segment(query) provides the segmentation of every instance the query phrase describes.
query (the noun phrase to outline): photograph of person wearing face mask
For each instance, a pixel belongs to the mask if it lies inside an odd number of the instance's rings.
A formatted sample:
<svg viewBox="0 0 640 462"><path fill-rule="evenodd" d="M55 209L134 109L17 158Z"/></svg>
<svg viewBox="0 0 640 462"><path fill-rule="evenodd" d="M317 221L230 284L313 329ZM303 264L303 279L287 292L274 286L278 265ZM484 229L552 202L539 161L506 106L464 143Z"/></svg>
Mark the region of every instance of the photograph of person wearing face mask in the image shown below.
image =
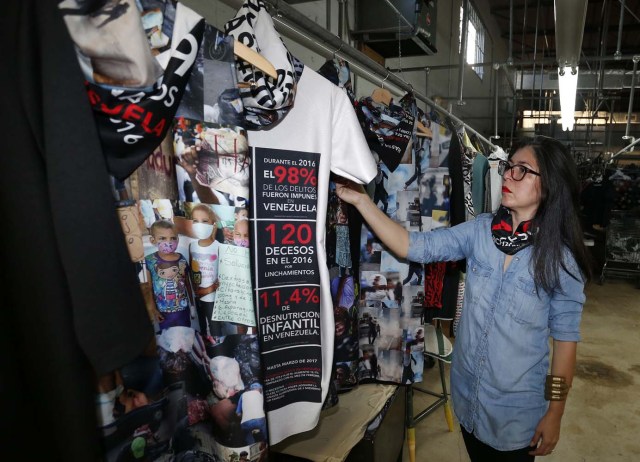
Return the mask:
<svg viewBox="0 0 640 462"><path fill-rule="evenodd" d="M160 331L177 326L191 327L191 321L195 316L189 296L191 285L189 277L190 270L189 265L185 257L177 251L179 237L175 226L172 222L165 220L158 220L151 225L150 232L150 243L158 247L157 251L145 257L145 264L150 277L146 278L152 282L153 296L155 307L155 316Z"/></svg>
<svg viewBox="0 0 640 462"><path fill-rule="evenodd" d="M249 246L249 220L245 217L239 217L235 223L234 227L233 236L234 243L236 246L248 248Z"/></svg>
<svg viewBox="0 0 640 462"><path fill-rule="evenodd" d="M210 341L214 334L211 324L211 319L216 292L219 286L218 276L219 242L215 240L218 218L210 206L203 204L197 204L191 209L192 227L192 233L198 239L191 242L189 249L189 259L194 276L196 303L199 320L201 336Z"/></svg>

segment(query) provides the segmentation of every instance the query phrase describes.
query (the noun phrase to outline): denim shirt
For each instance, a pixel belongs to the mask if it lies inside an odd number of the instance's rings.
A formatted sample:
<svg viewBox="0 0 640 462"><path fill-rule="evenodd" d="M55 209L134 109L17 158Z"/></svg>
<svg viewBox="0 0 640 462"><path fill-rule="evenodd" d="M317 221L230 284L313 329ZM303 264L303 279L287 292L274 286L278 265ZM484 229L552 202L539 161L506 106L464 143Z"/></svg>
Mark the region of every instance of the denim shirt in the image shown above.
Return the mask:
<svg viewBox="0 0 640 462"><path fill-rule="evenodd" d="M473 432L478 439L498 450L505 451L520 449L529 445L538 423L546 412L548 404L544 397L544 384L549 365L549 336L561 341L580 341L579 327L584 300L584 282L578 281L561 269L560 276L560 287L551 293L536 290L530 270L532 247L527 247L515 254L506 271L503 270L506 255L497 248L492 241L490 228L492 214L481 214L474 220L457 226L424 233L410 232L409 260L420 262L449 261L467 258L467 268L463 310L457 333L451 370L452 399L457 418L467 431ZM565 265L575 276L580 274L574 259L567 250L565 254Z"/></svg>

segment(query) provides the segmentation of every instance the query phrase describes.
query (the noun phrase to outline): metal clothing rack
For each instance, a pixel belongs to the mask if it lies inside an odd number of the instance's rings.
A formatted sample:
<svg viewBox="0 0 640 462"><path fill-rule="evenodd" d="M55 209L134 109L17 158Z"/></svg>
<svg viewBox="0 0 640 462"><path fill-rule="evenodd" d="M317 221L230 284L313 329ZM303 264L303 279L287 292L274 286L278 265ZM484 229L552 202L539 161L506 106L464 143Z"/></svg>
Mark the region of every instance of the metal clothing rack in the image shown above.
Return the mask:
<svg viewBox="0 0 640 462"><path fill-rule="evenodd" d="M416 99L426 103L475 135L493 150L498 148L491 141L446 109L436 103L425 95L415 90L412 85L390 70L386 68L308 18L282 0L263 0L270 10L277 30L305 47L326 57L340 57L349 63L353 72L358 75L370 79L376 80L391 91L399 95L408 92L412 92ZM220 0L232 8L241 8L243 0Z"/></svg>

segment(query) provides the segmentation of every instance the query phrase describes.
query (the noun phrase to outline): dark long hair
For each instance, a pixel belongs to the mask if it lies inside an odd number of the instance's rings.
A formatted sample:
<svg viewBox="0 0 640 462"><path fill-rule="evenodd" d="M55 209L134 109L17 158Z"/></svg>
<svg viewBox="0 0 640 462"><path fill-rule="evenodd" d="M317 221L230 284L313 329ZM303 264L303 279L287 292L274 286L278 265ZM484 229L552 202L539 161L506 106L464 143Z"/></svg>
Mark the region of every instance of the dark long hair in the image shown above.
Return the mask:
<svg viewBox="0 0 640 462"><path fill-rule="evenodd" d="M590 258L585 247L578 213L579 207L579 184L575 163L566 147L555 139L543 136L537 136L533 138L525 138L519 141L511 156L519 149L529 147L534 151L541 180L541 200L532 224L538 230L533 246L532 267L536 286L550 292L559 287L559 276L561 268L577 280L589 280L591 276ZM569 250L573 256L581 274L577 274L567 267L564 256L565 249Z"/></svg>

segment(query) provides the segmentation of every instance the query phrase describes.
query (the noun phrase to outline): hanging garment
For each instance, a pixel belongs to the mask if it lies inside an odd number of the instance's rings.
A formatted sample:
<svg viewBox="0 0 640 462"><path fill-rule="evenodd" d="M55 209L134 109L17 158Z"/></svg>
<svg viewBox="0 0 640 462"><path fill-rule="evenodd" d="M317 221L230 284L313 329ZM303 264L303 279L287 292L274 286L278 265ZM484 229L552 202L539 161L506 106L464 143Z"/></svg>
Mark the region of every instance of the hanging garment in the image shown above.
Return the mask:
<svg viewBox="0 0 640 462"><path fill-rule="evenodd" d="M297 84L304 68L303 64L289 52L273 27L273 22L262 1L258 0L247 0L239 10L234 18L225 24L225 32L266 58L275 68L278 74L278 80L274 82L260 71L251 66L251 64L241 60L237 61L238 81L251 84L242 90L241 94L245 111L245 124L247 129L254 130L265 128L278 123L285 117L292 107L297 89Z"/></svg>
<svg viewBox="0 0 640 462"><path fill-rule="evenodd" d="M463 127L457 132L462 146L462 170L464 185L465 216L467 221L474 218L476 214L473 204L472 187L472 171L474 159L478 153L477 149L473 146L465 128Z"/></svg>
<svg viewBox="0 0 640 462"><path fill-rule="evenodd" d="M0 83L6 91L0 111L0 121L14 141L6 142L0 162L4 177L0 185L0 205L7 230L1 256L11 263L11 270L4 273L3 334L0 339L2 374L2 392L0 403L5 417L0 439L4 447L18 449L25 458L52 461L88 461L102 458L97 436L93 389L94 371L107 372L136 357L150 340L152 333L114 208L105 161L83 85L83 77L56 1L7 0L0 3L0 38L5 45L0 61Z"/></svg>
<svg viewBox="0 0 640 462"><path fill-rule="evenodd" d="M370 97L360 99L357 109L358 118L368 144L371 150L377 153L380 159L392 173L397 168L404 156L413 135L414 117L392 101L388 106L373 101Z"/></svg>
<svg viewBox="0 0 640 462"><path fill-rule="evenodd" d="M477 153L473 161L472 172L472 199L475 216L488 211L484 206L486 192L488 188L485 182L485 178L489 169L489 163L486 157L481 153Z"/></svg>
<svg viewBox="0 0 640 462"><path fill-rule="evenodd" d="M383 247L365 225L361 234L361 269L360 273L361 295L359 316L361 357L357 377L362 382L378 380L405 384L422 381L423 365L424 336L425 272L423 265L397 259ZM433 122L426 121L425 126L432 128L433 140L426 139L422 149L413 152L412 158L403 159L393 172L381 161L376 183L384 185L384 193L374 193L374 202L392 219L408 230L425 232L449 225L451 182L448 165L451 131ZM442 283L438 288L438 296L442 298ZM411 109L411 102L408 97L405 101Z"/></svg>
<svg viewBox="0 0 640 462"><path fill-rule="evenodd" d="M249 142L253 156L252 170L253 186L251 207L254 224L251 237L256 245L252 255L258 323L265 376L264 388L270 441L273 445L289 436L315 428L331 379L335 331L334 314L325 249L325 228L330 171L358 183L368 183L375 175L375 166L346 93L306 66L296 86L295 101L287 115L276 125L249 132ZM245 4L259 19L255 24L244 20L243 25L255 25L253 32L263 54L277 68L289 55L261 3L252 1ZM241 29L232 26L228 31L235 36Z"/></svg>
<svg viewBox="0 0 640 462"><path fill-rule="evenodd" d="M421 318L424 324L431 323L434 319L453 320L455 315L460 276L460 270L461 262L439 262L425 265L425 300L423 312Z"/></svg>
<svg viewBox="0 0 640 462"><path fill-rule="evenodd" d="M316 425L321 404L325 396L331 372L334 322L325 257L324 229L327 206L329 171L361 183L370 181L375 174L375 165L363 138L348 99L340 90L307 67L300 80L295 104L288 116L272 130L249 131L249 141L254 153L254 192L253 211L256 222L253 237L256 241L256 294L259 323L264 329L261 336L266 370L266 393L270 435L273 444L292 434L311 429ZM278 322L292 319L293 314L302 310L310 324L322 329L291 330L285 335L273 336ZM286 372L294 368L298 371L298 379L305 378L309 385L300 390L296 389L295 379ZM277 294L291 303L292 314L282 309L283 305L272 307ZM296 250L293 256L282 256L280 245L292 243ZM292 361L305 361L306 367L298 368ZM314 125L308 125L307 120L314 120ZM297 297L301 294L306 296L301 300Z"/></svg>
<svg viewBox="0 0 640 462"><path fill-rule="evenodd" d="M423 136L417 136L417 127L414 127L411 146L412 150L414 169L414 174L404 182L404 189L409 189L413 182L422 178L422 167L423 159L430 150L431 142L431 138ZM423 111L417 106L417 102L412 93L407 93L400 101L403 108L415 117L415 125L421 123L426 128L430 128L430 122Z"/></svg>
<svg viewBox="0 0 640 462"><path fill-rule="evenodd" d="M452 134L448 159L448 165L451 185L450 190L450 225L452 226L466 221L465 195L462 163L462 159L464 155L463 150L463 146L459 136L451 120L447 120L449 128Z"/></svg>
<svg viewBox="0 0 640 462"><path fill-rule="evenodd" d="M163 143L124 183L114 179L114 188L126 236L140 236L139 250L130 254L140 267L138 278L147 297L149 316L156 332L155 343L136 359L98 378L99 428L106 460L120 460L124 457L157 459L195 457L225 460L244 451L256 455L267 453L268 441L259 347L255 330L249 254L249 223L244 205L249 198L249 156L235 71L233 40L209 25L196 13L178 3L177 9L164 9L162 35L172 36L171 45L192 41L194 30L200 30L191 60L196 63L188 74L189 80L167 143ZM144 18L153 13L154 9L142 12ZM130 232L137 221L140 230ZM139 220L129 218L141 215Z"/></svg>
<svg viewBox="0 0 640 462"><path fill-rule="evenodd" d="M135 0L122 0L116 3L104 1L100 7L88 14L86 10L86 3L81 0L64 0L59 3L59 7L70 35L76 45L80 63L88 81L94 83L143 89L154 85L163 74L163 70L152 54Z"/></svg>
<svg viewBox="0 0 640 462"><path fill-rule="evenodd" d="M171 48L155 58L152 66L148 64L144 66L128 53L146 46L146 53L139 52L143 62L151 53L140 20L140 14L132 0L116 4L106 3L96 12L91 15L82 14L81 2L77 0L66 0L61 5L67 25L77 45L78 58L81 64L89 62L94 66L85 66L86 86L110 172L119 180L129 177L137 167L141 165L161 142L169 130L194 64L205 23L197 23L178 40L172 40ZM152 68L135 80L140 86L130 84L131 79L121 68L136 66ZM95 80L95 69L98 64L101 73L107 77ZM172 28L172 22L168 20L163 24L167 30ZM150 81L156 74L156 68L163 72L158 78ZM91 43L86 43L88 34Z"/></svg>
<svg viewBox="0 0 640 462"><path fill-rule="evenodd" d="M355 107L356 103L356 98L351 80L351 73L349 63L340 58L337 57L327 60L318 71L318 73L334 84L345 91L350 100Z"/></svg>

